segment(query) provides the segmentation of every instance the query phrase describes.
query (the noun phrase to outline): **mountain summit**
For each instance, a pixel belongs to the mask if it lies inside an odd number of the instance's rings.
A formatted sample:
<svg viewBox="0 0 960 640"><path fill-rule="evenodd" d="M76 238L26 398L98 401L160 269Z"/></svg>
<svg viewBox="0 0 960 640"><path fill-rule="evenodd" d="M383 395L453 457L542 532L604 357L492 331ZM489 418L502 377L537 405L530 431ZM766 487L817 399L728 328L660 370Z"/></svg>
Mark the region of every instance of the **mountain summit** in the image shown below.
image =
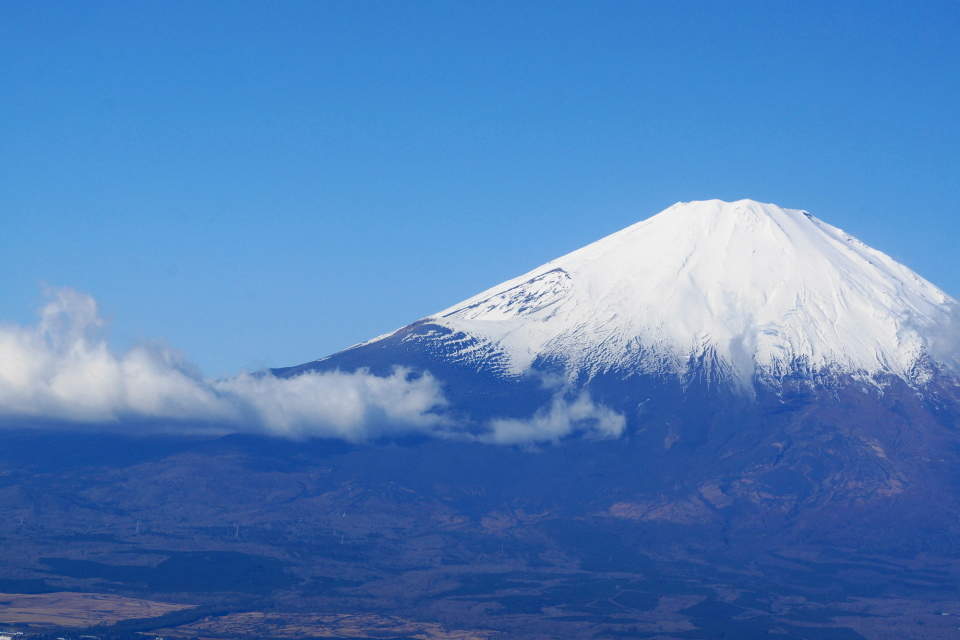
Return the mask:
<svg viewBox="0 0 960 640"><path fill-rule="evenodd" d="M599 376L652 376L703 380L751 391L755 384L778 385L786 378L843 379L879 387L892 376L914 386L923 385L953 360L948 341L953 331L955 300L903 265L807 212L749 200L729 202L711 200L678 203L657 214L401 329L347 350L381 354L384 349L394 351L399 363L416 350L425 358L416 364L436 362L507 378L518 378L539 370L562 374L570 383L586 383Z"/></svg>

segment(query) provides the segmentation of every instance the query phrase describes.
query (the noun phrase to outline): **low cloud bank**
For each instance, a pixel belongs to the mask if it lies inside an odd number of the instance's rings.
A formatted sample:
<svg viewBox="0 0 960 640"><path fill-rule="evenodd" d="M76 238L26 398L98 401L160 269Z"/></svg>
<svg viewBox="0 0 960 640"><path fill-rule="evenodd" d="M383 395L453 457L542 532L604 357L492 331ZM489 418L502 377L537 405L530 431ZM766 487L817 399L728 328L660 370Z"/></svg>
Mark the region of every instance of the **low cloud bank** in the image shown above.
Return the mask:
<svg viewBox="0 0 960 640"><path fill-rule="evenodd" d="M288 379L246 374L223 380L206 380L178 353L168 348L139 346L119 355L112 352L101 335L102 323L94 298L69 289L51 290L36 327L0 327L0 415L16 418L123 427L124 423L151 421L166 429L192 431L259 431L290 436L326 436L359 440L381 434L388 428L404 431L428 430L445 424L445 419L434 411L446 405L439 382L429 375L415 376L399 367L391 375L380 377L364 371L311 373Z"/></svg>
<svg viewBox="0 0 960 640"><path fill-rule="evenodd" d="M279 378L266 374L242 374L228 379L209 380L177 352L160 346L139 346L119 355L111 351L102 335L103 324L94 298L70 289L52 289L35 327L0 326L0 417L11 423L52 421L81 427L154 429L167 431L258 432L291 437L334 437L356 441L402 433L424 433L444 437L461 437L456 424L443 413L448 404L439 381L428 373L418 374L398 366L387 376L378 376L364 370L307 373L291 378ZM617 437L624 429L623 416L593 403L585 392L571 399L558 392L550 403L528 419L494 419L483 429L484 435L461 433L464 438L504 444L553 441L574 433L589 433L603 437Z"/></svg>
<svg viewBox="0 0 960 640"><path fill-rule="evenodd" d="M416 376L406 369L397 366L389 376L376 376L364 370L348 373L339 371L303 374L292 378L277 378L269 375L259 376L246 374L214 383L215 388L265 429L273 434L296 437L309 436L337 437L349 440L361 440L398 433L442 431L450 420L437 412L447 404L438 381L428 373Z"/></svg>

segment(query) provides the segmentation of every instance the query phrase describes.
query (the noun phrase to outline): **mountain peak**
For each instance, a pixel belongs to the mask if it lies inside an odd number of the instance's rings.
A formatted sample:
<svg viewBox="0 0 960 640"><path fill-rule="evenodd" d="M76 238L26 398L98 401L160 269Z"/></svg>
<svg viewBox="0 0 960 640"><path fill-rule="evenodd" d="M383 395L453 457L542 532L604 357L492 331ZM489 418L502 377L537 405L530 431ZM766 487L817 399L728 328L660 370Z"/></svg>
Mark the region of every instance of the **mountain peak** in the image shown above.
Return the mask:
<svg viewBox="0 0 960 640"><path fill-rule="evenodd" d="M660 213L665 213L678 210L690 210L714 214L719 213L735 214L743 212L768 215L775 213L789 212L794 213L806 213L799 210L786 209L773 203L766 203L748 198L731 201L713 198L714 199L687 201L679 201Z"/></svg>
<svg viewBox="0 0 960 640"><path fill-rule="evenodd" d="M657 214L620 231L625 234L653 225L667 226L678 225L682 227L678 232L695 234L699 231L709 234L726 231L733 233L752 233L751 241L766 243L779 243L811 230L810 225L814 225L819 221L806 210L787 209L771 203L762 203L748 198L730 202L716 199L698 201L678 202Z"/></svg>

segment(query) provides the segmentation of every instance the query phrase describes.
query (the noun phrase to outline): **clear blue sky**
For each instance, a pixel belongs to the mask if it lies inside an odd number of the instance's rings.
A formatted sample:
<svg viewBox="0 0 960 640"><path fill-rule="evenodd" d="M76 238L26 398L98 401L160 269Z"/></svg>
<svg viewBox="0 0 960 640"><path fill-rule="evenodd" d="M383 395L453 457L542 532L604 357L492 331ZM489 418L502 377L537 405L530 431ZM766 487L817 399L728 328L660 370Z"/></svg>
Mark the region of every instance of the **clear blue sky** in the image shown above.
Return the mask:
<svg viewBox="0 0 960 640"><path fill-rule="evenodd" d="M0 15L0 323L32 323L42 284L71 286L99 299L118 347L158 337L183 350L209 375L307 361L406 323L682 200L748 197L806 209L901 260L954 295L960 294L960 36L960 2L362 2L3 2Z"/></svg>

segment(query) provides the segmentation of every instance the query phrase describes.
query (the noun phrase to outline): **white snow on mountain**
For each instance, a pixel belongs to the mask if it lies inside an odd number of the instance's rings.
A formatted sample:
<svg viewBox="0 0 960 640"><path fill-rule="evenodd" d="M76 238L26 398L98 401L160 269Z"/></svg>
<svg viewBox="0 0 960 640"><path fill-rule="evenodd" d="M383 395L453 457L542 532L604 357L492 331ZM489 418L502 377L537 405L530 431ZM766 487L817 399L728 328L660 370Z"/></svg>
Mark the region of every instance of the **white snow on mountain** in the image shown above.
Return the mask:
<svg viewBox="0 0 960 640"><path fill-rule="evenodd" d="M711 200L676 204L658 214L452 306L424 320L453 330L445 339L457 360L481 362L495 358L508 375L524 374L539 357L562 364L571 377L617 370L686 375L693 366L710 368L707 373L750 385L756 376L775 378L798 368L806 371L844 373L869 379L880 373L897 375L912 382L923 382L923 363L930 360L937 339L953 332L955 300L895 260L806 212L748 200L729 202Z"/></svg>

